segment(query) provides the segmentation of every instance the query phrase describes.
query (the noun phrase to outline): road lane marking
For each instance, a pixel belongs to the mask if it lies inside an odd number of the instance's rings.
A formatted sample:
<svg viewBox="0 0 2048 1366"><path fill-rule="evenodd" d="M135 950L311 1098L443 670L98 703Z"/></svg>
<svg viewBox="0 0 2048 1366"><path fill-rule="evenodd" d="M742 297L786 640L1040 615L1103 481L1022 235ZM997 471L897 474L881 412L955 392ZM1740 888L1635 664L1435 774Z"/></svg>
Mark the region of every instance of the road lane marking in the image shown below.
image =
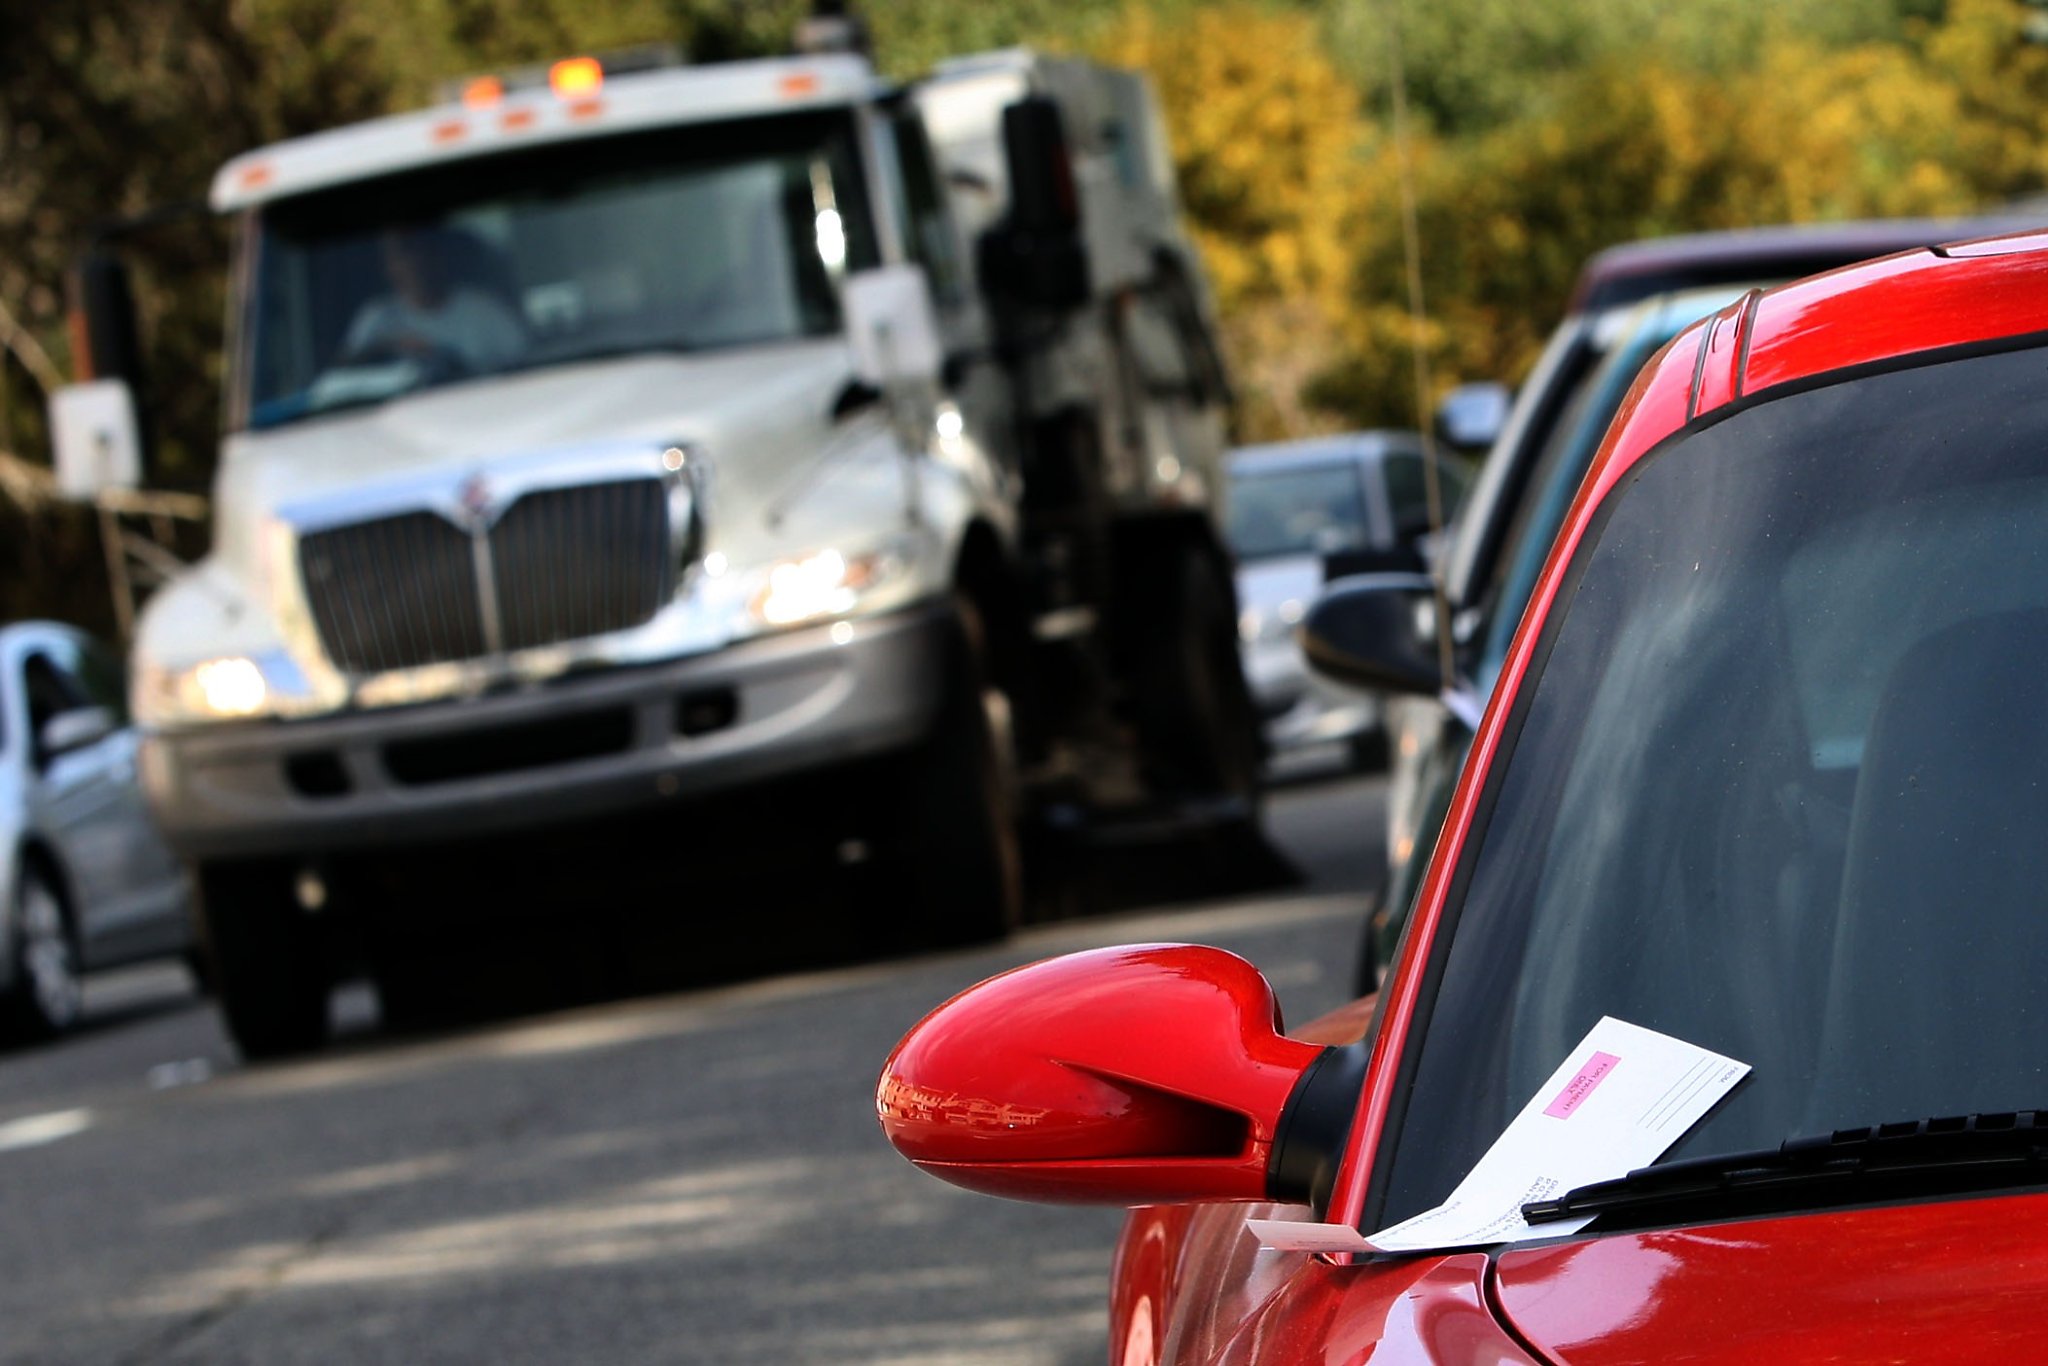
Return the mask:
<svg viewBox="0 0 2048 1366"><path fill-rule="evenodd" d="M23 1117L0 1125L0 1153L44 1145L81 1133L92 1125L93 1113L86 1107Z"/></svg>

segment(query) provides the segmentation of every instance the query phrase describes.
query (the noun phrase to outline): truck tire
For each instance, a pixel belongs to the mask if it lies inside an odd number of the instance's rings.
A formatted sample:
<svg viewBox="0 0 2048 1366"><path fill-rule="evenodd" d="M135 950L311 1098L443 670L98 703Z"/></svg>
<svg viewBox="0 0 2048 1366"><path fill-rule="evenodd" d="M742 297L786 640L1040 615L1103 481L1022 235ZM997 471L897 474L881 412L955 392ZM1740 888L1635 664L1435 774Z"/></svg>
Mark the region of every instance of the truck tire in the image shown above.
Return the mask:
<svg viewBox="0 0 2048 1366"><path fill-rule="evenodd" d="M1257 711L1242 673L1231 587L1214 557L1189 546L1148 567L1141 587L1144 616L1136 668L1136 720L1146 776L1155 794L1172 800L1226 803L1247 821L1256 821L1261 797L1264 750Z"/></svg>
<svg viewBox="0 0 2048 1366"><path fill-rule="evenodd" d="M316 925L295 901L287 872L264 866L222 866L204 869L199 878L201 926L216 998L229 1034L245 1060L285 1057L315 1050L327 1040L330 982Z"/></svg>
<svg viewBox="0 0 2048 1366"><path fill-rule="evenodd" d="M11 1038L48 1039L73 1027L82 1014L83 996L77 948L63 900L47 876L30 866L23 869L8 911L12 960L11 986L0 1000L0 1019Z"/></svg>
<svg viewBox="0 0 2048 1366"><path fill-rule="evenodd" d="M387 1032L406 1032L450 1023L460 1017L448 986L450 978L445 971L437 972L437 962L423 954L373 953L369 975L378 996L380 1023Z"/></svg>
<svg viewBox="0 0 2048 1366"><path fill-rule="evenodd" d="M923 947L953 947L1001 940L1019 923L1023 898L1020 844L1013 767L1008 750L1007 698L988 676L980 616L965 602L959 608L960 631L937 719L927 737L904 757L896 787L900 816L896 855L901 875L894 881L907 938Z"/></svg>

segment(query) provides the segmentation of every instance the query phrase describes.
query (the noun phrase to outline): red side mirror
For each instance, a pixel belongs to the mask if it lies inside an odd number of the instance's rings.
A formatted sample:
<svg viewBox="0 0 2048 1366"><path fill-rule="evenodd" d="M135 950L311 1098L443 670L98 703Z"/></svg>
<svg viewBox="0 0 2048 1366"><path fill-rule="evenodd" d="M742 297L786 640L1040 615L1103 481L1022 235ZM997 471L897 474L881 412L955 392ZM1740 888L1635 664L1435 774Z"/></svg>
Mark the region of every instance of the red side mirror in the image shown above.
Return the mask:
<svg viewBox="0 0 2048 1366"><path fill-rule="evenodd" d="M934 1176L982 1193L1052 1202L1142 1204L1198 1200L1306 1199L1313 1183L1289 1175L1304 1163L1282 1161L1283 1136L1296 1131L1327 1141L1327 1123L1297 1123L1300 1102L1315 1095L1314 1075L1352 1072L1321 1065L1338 1051L1282 1037L1272 988L1249 962L1222 950L1186 945L1142 945L1087 951L1023 967L981 983L940 1006L909 1032L887 1060L878 1086L876 1107L887 1138L905 1157Z"/></svg>

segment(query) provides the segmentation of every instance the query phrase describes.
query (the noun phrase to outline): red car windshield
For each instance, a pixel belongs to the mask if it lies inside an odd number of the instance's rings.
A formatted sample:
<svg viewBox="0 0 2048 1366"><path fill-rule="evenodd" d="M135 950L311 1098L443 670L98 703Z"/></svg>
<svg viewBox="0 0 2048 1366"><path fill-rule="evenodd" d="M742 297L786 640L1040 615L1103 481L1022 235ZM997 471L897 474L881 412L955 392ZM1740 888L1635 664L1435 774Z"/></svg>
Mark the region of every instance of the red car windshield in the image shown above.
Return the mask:
<svg viewBox="0 0 2048 1366"><path fill-rule="evenodd" d="M1773 1146L1787 1138L1878 1122L2048 1107L2048 1033L2041 1028L2041 983L2048 978L2048 351L2033 348L1891 370L1769 400L1667 444L1627 475L1578 551L1513 714L1437 938L1439 990L1419 1016L1380 1223L1394 1223L1440 1202L1587 1030L1606 1014L1751 1062L1752 1075L1668 1156L1700 1157Z"/></svg>

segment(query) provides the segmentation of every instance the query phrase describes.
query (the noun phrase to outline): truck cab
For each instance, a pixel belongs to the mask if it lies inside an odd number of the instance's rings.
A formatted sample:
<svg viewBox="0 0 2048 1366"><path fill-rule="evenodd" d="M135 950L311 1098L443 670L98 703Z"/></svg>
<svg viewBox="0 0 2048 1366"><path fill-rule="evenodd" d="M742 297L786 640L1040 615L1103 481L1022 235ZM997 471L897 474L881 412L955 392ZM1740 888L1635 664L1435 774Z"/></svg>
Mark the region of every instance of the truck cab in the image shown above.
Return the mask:
<svg viewBox="0 0 2048 1366"><path fill-rule="evenodd" d="M1150 92L1136 75L1017 51L959 60L903 87L848 52L693 67L571 59L533 73L471 81L448 103L254 150L219 171L210 203L236 222L229 347L211 552L147 604L132 656L144 782L159 822L194 876L224 1014L245 1052L286 1052L319 1042L335 960L324 924L371 918L370 966L389 1008L420 985L405 918L346 894L348 867L415 850L862 774L862 799L817 838L893 871L894 938L951 943L999 935L1021 914L1022 824L1049 802L1100 810L1255 810L1258 739L1233 647L1235 604L1215 521L1227 386ZM122 469L124 376L85 288L88 385L57 396L60 463Z"/></svg>

